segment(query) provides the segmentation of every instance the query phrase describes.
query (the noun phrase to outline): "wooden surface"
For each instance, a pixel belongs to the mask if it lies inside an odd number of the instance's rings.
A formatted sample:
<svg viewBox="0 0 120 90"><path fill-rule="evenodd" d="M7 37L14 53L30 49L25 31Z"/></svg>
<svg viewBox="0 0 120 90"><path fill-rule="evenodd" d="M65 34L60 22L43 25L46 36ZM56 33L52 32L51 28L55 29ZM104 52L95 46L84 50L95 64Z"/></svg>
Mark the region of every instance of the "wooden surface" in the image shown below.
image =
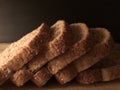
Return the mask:
<svg viewBox="0 0 120 90"><path fill-rule="evenodd" d="M26 84L22 87L17 87L10 83L5 83L4 85L0 86L0 90L120 90L120 81L116 80L118 81L105 82L88 85L81 85L75 82L72 82L65 85L61 85L59 84L55 81L51 82L53 81L49 81L48 84L47 84L43 87L40 88L36 86L32 83L30 82Z"/></svg>
<svg viewBox="0 0 120 90"><path fill-rule="evenodd" d="M74 81L69 83L65 85L60 85L59 82L58 84L56 80L51 80L43 87L39 88L36 86L31 82L29 82L22 87L17 87L10 82L5 83L4 85L0 86L0 90L62 90L60 89L65 90L120 90L120 80L116 80L108 82L102 82L94 84L88 85L84 85L78 84L78 83ZM10 44L5 43L1 43L0 46L0 52L1 52Z"/></svg>

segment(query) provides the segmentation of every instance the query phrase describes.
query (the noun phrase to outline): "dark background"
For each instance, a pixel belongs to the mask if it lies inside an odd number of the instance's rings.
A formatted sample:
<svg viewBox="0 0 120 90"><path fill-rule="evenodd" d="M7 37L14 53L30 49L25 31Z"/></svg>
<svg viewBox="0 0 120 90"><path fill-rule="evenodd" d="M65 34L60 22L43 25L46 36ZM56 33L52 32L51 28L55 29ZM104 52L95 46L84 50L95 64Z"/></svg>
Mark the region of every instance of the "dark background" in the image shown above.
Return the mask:
<svg viewBox="0 0 120 90"><path fill-rule="evenodd" d="M108 29L112 34L116 42L120 42L120 4L118 1L120 0L111 0L113 1L107 0L0 0L0 42L11 42L17 40L27 33L29 32L40 25L42 22L46 22L49 25L51 25L56 22L56 20L60 19L64 19L65 20L69 23L79 22L83 22L87 24L90 27L104 27Z"/></svg>

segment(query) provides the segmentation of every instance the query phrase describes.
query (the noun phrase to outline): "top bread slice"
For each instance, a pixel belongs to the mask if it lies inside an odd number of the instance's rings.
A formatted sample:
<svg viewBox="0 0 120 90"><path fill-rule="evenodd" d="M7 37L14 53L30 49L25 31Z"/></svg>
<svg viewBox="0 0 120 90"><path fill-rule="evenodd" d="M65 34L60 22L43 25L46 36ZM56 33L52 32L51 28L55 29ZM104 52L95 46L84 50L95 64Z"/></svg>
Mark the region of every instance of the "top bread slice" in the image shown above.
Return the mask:
<svg viewBox="0 0 120 90"><path fill-rule="evenodd" d="M63 65L67 64L66 65L70 63L74 58L76 58L80 56L84 53L87 52L92 45L92 44L93 43L89 44L89 46L86 46L86 44L88 45L88 42L91 41L91 36L89 36L89 31L86 26L85 24L81 23L74 23L76 24L71 24L70 27L73 33L74 33L73 36L73 42L74 40L73 45L75 45L70 48L71 50L70 52L70 50L65 53L64 54L59 56L52 60L58 60L56 61L58 62L55 61L55 63L52 65L55 65L55 69L57 68L58 71L59 69L59 67L58 69L56 63L58 64L58 66L63 64ZM53 73L49 72L47 67L44 67L44 69L40 69L33 77L32 80L36 85L40 87L46 84L44 83L48 83L46 82L51 78L52 74ZM68 63L67 63L63 60L68 60L69 59ZM75 52L76 51L72 52L72 50L75 50L77 51ZM45 77L44 75L48 76L50 77ZM74 48L74 49L71 48L75 47ZM76 50L81 50L79 51ZM52 62L51 60L50 62ZM41 73L42 71L42 75ZM72 60L71 59L72 57ZM45 70L47 71L44 71Z"/></svg>
<svg viewBox="0 0 120 90"><path fill-rule="evenodd" d="M115 44L115 45L112 49L111 53L105 58L90 68L80 73L79 74L77 78L77 80L79 83L88 84L94 83L100 81L108 81L120 78L120 44Z"/></svg>
<svg viewBox="0 0 120 90"><path fill-rule="evenodd" d="M38 70L49 61L56 57L57 56L63 54L71 45L71 38L72 34L70 29L69 28L68 24L64 21L62 20L57 21L53 26L52 25L50 29L51 34L50 41L48 42L46 51L44 53L37 56L30 62L26 65L27 67L28 68L24 68L16 72L13 76L11 80L12 80L15 85L20 86L24 85L28 80L30 80L34 73L38 71L36 70ZM25 77L26 76L28 77Z"/></svg>
<svg viewBox="0 0 120 90"><path fill-rule="evenodd" d="M64 84L70 81L74 78L76 77L77 73L82 71L90 67L96 63L109 54L110 51L113 44L113 41L111 36L108 30L107 30L103 28L92 28L91 30L90 28L90 33L93 39L94 40L90 42L93 43L94 43L93 48L91 48L91 50L84 55L80 57L80 58L76 60L69 66L68 66L62 70L58 72L55 76L58 81L62 84ZM73 68L75 69L70 69Z"/></svg>
<svg viewBox="0 0 120 90"><path fill-rule="evenodd" d="M73 40L72 38L73 42L73 45L67 52L62 55L61 55L58 57L54 59L48 63L47 67L51 74L52 72L53 76L55 74L60 70L64 68L66 66L72 62L76 59L83 55L84 54L90 49L90 45L88 45L90 41L90 36L89 31L86 25L82 23L74 23L76 24L71 24L70 27L74 35L73 36Z"/></svg>
<svg viewBox="0 0 120 90"><path fill-rule="evenodd" d="M21 68L27 63L43 49L42 47L43 47L47 39L49 39L49 31L50 31L48 26L47 25L43 23L42 25L35 30L34 30L30 33L24 36L24 37L8 46L0 55L1 55L0 58L0 84L3 84L12 74L12 72L19 70Z"/></svg>

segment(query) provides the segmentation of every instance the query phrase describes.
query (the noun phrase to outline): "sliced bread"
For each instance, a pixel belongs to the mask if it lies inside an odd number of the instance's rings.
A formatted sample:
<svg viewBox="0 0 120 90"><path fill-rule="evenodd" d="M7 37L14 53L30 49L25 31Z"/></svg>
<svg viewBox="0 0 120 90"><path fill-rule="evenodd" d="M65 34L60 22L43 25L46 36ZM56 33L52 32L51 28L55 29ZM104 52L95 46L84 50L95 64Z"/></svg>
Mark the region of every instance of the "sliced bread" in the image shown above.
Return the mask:
<svg viewBox="0 0 120 90"><path fill-rule="evenodd" d="M68 24L64 21L62 20L57 21L53 26L52 25L50 29L51 34L50 41L48 43L46 48L47 48L45 52L42 54L40 54L37 56L30 62L26 65L27 67L25 71L23 67L23 71L21 70L17 71L12 77L11 79L14 84L18 86L22 86L23 85L29 80L30 80L34 73L36 72L44 65L49 61L56 57L57 56L63 54L71 45L71 40L70 42L72 34L70 29L69 28ZM25 78L27 77L24 77L25 75L28 76L30 77ZM27 73L30 72L32 73ZM19 74L21 73L22 75ZM31 74L29 75L26 74ZM35 76L37 76L36 74ZM20 78L17 78L18 77Z"/></svg>
<svg viewBox="0 0 120 90"><path fill-rule="evenodd" d="M60 70L64 68L66 66L72 62L76 59L83 55L84 54L89 50L90 45L88 45L88 44L90 37L89 31L86 25L82 23L74 23L76 24L71 24L70 27L74 35L73 36L73 40L72 38L73 42L73 45L67 52L62 55L61 55L58 57L49 62L47 66L48 70L54 75L55 74Z"/></svg>
<svg viewBox="0 0 120 90"><path fill-rule="evenodd" d="M52 30L50 30L51 32L51 37L49 42L48 43L46 52L41 56L40 55L35 59L29 63L28 64L28 69L31 71L35 71L36 69L36 71L49 61L58 56L59 55L63 54L66 50L69 50L67 49L71 46L72 40L71 42L72 33L68 25L65 21L61 20L57 21L54 25L52 25L50 29Z"/></svg>
<svg viewBox="0 0 120 90"><path fill-rule="evenodd" d="M68 66L57 73L55 76L59 83L60 82L62 84L64 84L71 81L72 79L76 77L77 73L82 71L90 67L99 61L103 58L108 55L111 49L112 44L113 46L113 41L109 32L110 31L105 30L107 29L101 28L93 28L95 29L90 29L90 33L92 37L95 40L90 42L95 44L93 45L94 47L87 53L78 59L73 62L70 66ZM71 72L71 66L75 68L76 69L72 70ZM74 73L72 72L73 71L74 71ZM75 72L76 71L76 74Z"/></svg>
<svg viewBox="0 0 120 90"><path fill-rule="evenodd" d="M116 44L112 49L111 53L106 57L102 60L90 68L86 70L79 73L77 77L77 81L80 83L85 84L90 84L101 81L107 81L114 80L120 78L120 44Z"/></svg>
<svg viewBox="0 0 120 90"><path fill-rule="evenodd" d="M21 68L27 63L36 55L41 51L42 51L43 48L42 48L44 45L46 41L49 37L49 31L50 31L48 26L47 25L43 23L42 25L41 23L41 26L37 28L37 29L26 35L24 37L8 46L0 55L1 55L0 60L0 85L4 83L12 74L14 72L20 69Z"/></svg>
<svg viewBox="0 0 120 90"><path fill-rule="evenodd" d="M62 67L59 68L58 69L56 64L57 64L59 65L57 66L62 65L63 62L63 67L71 62L72 61L71 58L73 59L74 57L77 58L78 56L82 56L81 55L89 50L90 44L89 47L87 46L88 45L88 41L91 41L90 40L89 32L85 24L79 23L76 24L71 24L70 27L73 33L74 33L73 35L73 39L74 43L72 44L77 43L74 45L74 49L73 49L72 50L73 47L73 45L70 49L72 49L70 52L70 50L67 51L67 53L63 53L65 54L59 56L52 60L57 60L57 62L56 62L51 66L55 65L55 68L57 68L56 70L58 70ZM49 71L51 73L45 72L44 71L45 75L48 74L48 76L51 76L49 77L42 77L42 75L36 73L35 76L38 75L36 76L43 79L40 79L40 81L35 79L35 77L32 78L32 81L36 83L36 82L40 84L37 84L38 87L39 85L39 87L45 84L45 82L46 84L48 80L52 77L51 74L53 75L54 74ZM67 62L63 60L65 59L66 61L68 57L69 61L69 63L68 62L66 63ZM75 51L74 50L79 50L80 50L81 49L80 53L79 51L78 52L76 51L76 54ZM38 71L38 72L42 72L40 71L42 70ZM89 36L89 40L88 39ZM85 44L87 43L87 45ZM73 51L74 51L73 53L72 51ZM91 45L92 47L92 44Z"/></svg>
<svg viewBox="0 0 120 90"><path fill-rule="evenodd" d="M41 68L38 72L34 74L31 80L33 82L39 87L40 87L46 84L48 81L52 76L52 75L46 67L42 67L44 68Z"/></svg>

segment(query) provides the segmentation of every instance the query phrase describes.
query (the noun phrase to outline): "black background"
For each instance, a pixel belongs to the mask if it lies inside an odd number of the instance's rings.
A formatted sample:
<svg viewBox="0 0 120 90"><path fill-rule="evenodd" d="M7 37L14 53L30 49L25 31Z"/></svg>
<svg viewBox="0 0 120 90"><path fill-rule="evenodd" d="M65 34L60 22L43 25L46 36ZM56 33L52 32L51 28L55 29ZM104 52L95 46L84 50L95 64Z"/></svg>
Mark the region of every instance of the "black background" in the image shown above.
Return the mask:
<svg viewBox="0 0 120 90"><path fill-rule="evenodd" d="M112 34L116 42L120 42L120 3L116 0L0 0L0 42L10 42L14 41L18 39L35 28L39 26L42 22L46 22L49 26L56 22L59 19L63 19L67 21L69 23L79 22L83 22L87 24L90 27L104 27L108 29Z"/></svg>

